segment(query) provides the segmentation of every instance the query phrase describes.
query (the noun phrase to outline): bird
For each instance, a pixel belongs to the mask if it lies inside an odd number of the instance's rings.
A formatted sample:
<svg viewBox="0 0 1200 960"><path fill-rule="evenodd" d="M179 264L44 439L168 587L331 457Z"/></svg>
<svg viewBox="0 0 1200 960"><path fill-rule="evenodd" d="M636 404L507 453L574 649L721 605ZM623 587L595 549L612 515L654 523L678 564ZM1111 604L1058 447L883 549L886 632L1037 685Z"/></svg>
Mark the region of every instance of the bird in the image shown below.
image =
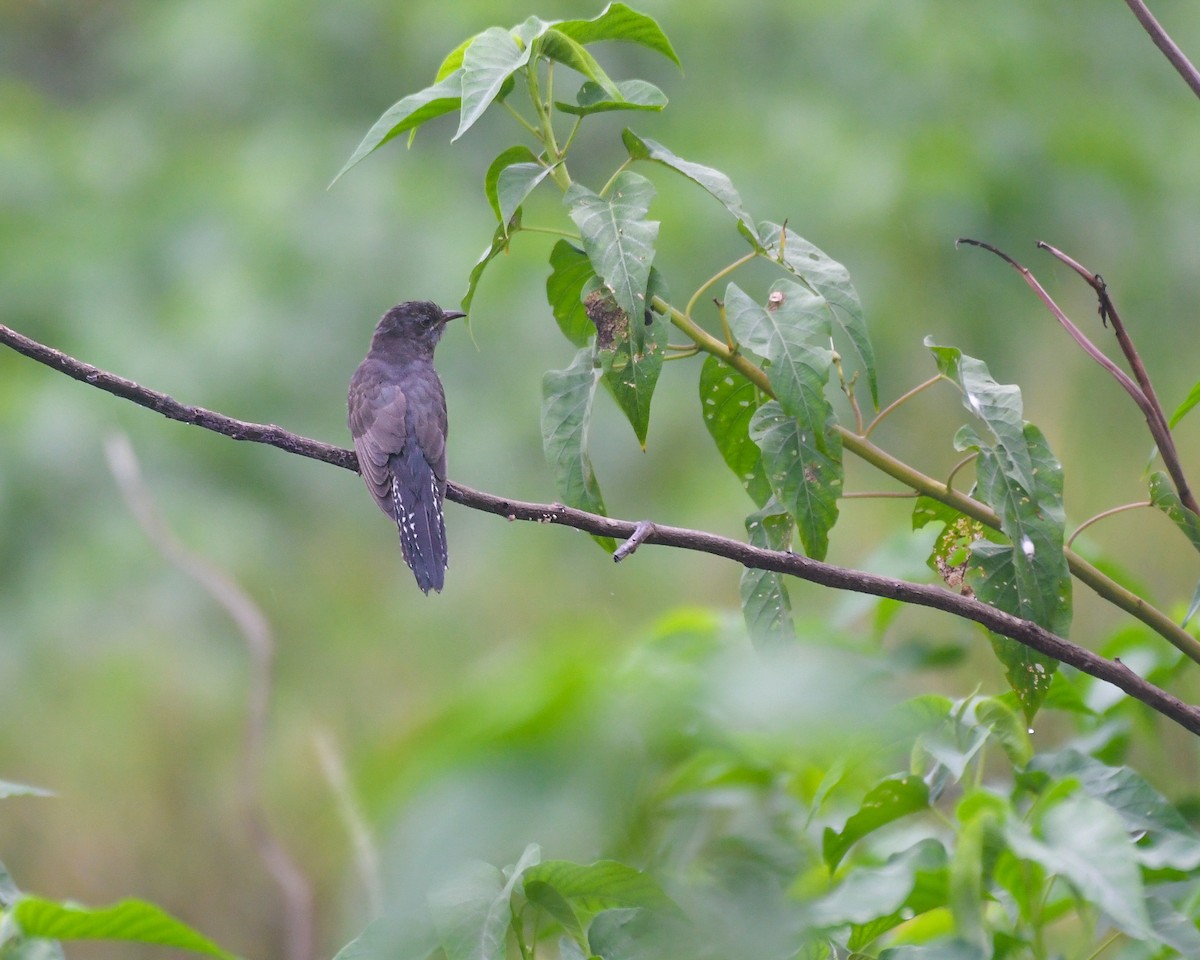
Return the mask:
<svg viewBox="0 0 1200 960"><path fill-rule="evenodd" d="M446 444L448 424L444 390L433 364L435 348L450 320L466 316L463 312L447 311L430 301L407 301L389 309L376 325L368 354L352 375L348 392L348 423L358 460L360 474L378 506L398 527L403 556L422 592L442 591L448 558L443 511L447 474Z"/></svg>

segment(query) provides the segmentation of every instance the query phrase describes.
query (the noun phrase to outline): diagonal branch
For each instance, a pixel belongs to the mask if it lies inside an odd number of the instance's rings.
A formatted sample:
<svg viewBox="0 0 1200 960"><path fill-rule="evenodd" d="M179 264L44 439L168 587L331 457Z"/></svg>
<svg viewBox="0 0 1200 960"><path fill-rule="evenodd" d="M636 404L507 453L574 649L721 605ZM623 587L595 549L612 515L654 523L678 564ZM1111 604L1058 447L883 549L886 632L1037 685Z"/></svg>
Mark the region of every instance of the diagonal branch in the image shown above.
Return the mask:
<svg viewBox="0 0 1200 960"><path fill-rule="evenodd" d="M769 550L704 531L600 516L560 504L524 502L500 497L452 482L447 485L447 498L463 506L515 520L563 525L596 535L672 547L697 551L731 560L747 567L781 573L831 588L858 592L940 610L976 623L1115 686L1191 732L1200 735L1200 710L1140 677L1118 659L1110 660L1056 635L1034 623L1003 612L980 601L934 586L889 578L819 562L790 552ZM154 391L85 363L0 325L0 343L74 378L141 405L180 422L197 425L234 439L265 443L293 453L357 472L355 452L293 434L277 426L243 422L206 409L182 404L166 394Z"/></svg>
<svg viewBox="0 0 1200 960"><path fill-rule="evenodd" d="M1126 3L1152 40L1196 95L1200 98L1200 73L1167 33L1142 0L1126 0Z"/></svg>

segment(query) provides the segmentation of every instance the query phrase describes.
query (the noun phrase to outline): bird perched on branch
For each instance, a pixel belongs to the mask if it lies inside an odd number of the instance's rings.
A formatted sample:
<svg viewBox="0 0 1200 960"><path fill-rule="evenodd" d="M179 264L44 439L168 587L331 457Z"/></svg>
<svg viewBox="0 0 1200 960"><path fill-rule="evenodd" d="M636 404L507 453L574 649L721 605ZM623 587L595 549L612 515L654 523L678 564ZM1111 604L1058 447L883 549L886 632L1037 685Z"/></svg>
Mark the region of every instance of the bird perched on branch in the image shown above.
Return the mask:
<svg viewBox="0 0 1200 960"><path fill-rule="evenodd" d="M434 351L448 321L466 314L443 310L433 302L409 301L389 309L375 328L369 352L352 377L348 394L348 421L359 463L359 471L378 506L397 526L405 560L423 592L442 589L448 559L443 512L446 478L447 413L443 387L433 365Z"/></svg>

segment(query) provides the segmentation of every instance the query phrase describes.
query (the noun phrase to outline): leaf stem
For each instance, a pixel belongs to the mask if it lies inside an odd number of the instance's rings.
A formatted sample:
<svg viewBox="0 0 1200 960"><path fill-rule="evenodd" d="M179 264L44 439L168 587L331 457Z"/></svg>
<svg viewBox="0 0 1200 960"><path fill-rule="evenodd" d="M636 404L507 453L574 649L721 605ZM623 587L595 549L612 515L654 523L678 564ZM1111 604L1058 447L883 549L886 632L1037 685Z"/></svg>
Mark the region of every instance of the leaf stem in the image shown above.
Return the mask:
<svg viewBox="0 0 1200 960"><path fill-rule="evenodd" d="M694 308L704 293L721 280L760 255L757 251L752 251L723 268L703 283L693 294L684 309L686 315L691 316Z"/></svg>
<svg viewBox="0 0 1200 960"><path fill-rule="evenodd" d="M630 167L634 158L628 158L619 165L599 192L599 196L603 197L607 197L609 191L620 174Z"/></svg>
<svg viewBox="0 0 1200 960"><path fill-rule="evenodd" d="M522 232L531 232L561 237L579 242L582 242L578 233L563 229L544 226L531 226L522 224L520 228Z"/></svg>
<svg viewBox="0 0 1200 960"><path fill-rule="evenodd" d="M953 479L960 470L972 462L979 457L978 450L969 454L953 466L945 481L946 487L951 488Z"/></svg>
<svg viewBox="0 0 1200 960"><path fill-rule="evenodd" d="M506 100L502 103L504 107L517 122L523 127L540 143L544 143L544 139L540 130L532 124Z"/></svg>
<svg viewBox="0 0 1200 960"><path fill-rule="evenodd" d="M1078 526L1065 543L1069 547L1082 532L1092 525L1111 516L1130 510L1152 506L1151 501L1144 500L1117 506L1101 512L1088 519Z"/></svg>
<svg viewBox="0 0 1200 960"><path fill-rule="evenodd" d="M896 399L877 414L862 434L864 438L869 436L879 423L903 404L928 388L942 380L943 376L939 373L911 389Z"/></svg>
<svg viewBox="0 0 1200 960"><path fill-rule="evenodd" d="M550 175L563 192L571 186L571 179L563 161L564 151L560 150L554 132L552 115L542 98L538 77L538 61L532 58L525 68L528 90L540 127L538 138L545 146L552 162ZM552 72L548 68L547 79L548 84L552 83Z"/></svg>

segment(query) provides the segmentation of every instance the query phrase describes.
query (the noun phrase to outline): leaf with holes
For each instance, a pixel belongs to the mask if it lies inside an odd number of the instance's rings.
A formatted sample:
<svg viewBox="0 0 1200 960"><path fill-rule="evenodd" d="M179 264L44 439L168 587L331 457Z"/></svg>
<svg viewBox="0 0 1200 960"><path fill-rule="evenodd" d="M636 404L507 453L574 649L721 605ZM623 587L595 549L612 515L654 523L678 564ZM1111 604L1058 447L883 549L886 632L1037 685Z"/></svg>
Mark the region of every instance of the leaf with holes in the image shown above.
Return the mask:
<svg viewBox="0 0 1200 960"><path fill-rule="evenodd" d="M647 306L646 292L659 224L645 218L656 192L650 182L636 173L626 170L616 177L603 197L575 182L563 195L569 214L580 230L584 247L595 270L614 297L619 307L631 318L643 316ZM641 332L636 324L631 328L637 348L641 348Z"/></svg>
<svg viewBox="0 0 1200 960"><path fill-rule="evenodd" d="M741 572L740 595L744 619L752 641L758 647L764 649L795 641L796 637L789 594L787 590L784 576L776 572L747 567ZM762 509L748 516L745 522L750 544L768 550L785 551L791 548L794 526L794 522L790 514L776 501L772 500Z"/></svg>
<svg viewBox="0 0 1200 960"><path fill-rule="evenodd" d="M652 396L662 368L668 337L669 325L665 317L651 310L630 319L616 306L612 296L602 287L585 295L585 306L593 320L597 335L597 353L603 372L604 382L630 423L641 446L645 449ZM652 268L648 284L648 299L657 295L669 301L669 293L660 274Z"/></svg>
<svg viewBox="0 0 1200 960"><path fill-rule="evenodd" d="M565 504L590 512L606 515L605 507L587 450L587 438L595 389L600 371L594 364L592 347L585 347L578 352L568 369L547 372L543 378L542 432L545 456L552 470L559 493ZM610 554L617 547L612 537L593 537Z"/></svg>
<svg viewBox="0 0 1200 960"><path fill-rule="evenodd" d="M700 377L699 392L704 422L722 457L759 508L766 504L772 494L763 469L761 451L748 434L751 418L766 398L745 376L715 356L709 355L703 364Z"/></svg>
<svg viewBox="0 0 1200 960"><path fill-rule="evenodd" d="M815 432L784 412L779 403L773 400L766 403L755 412L750 425L750 436L761 450L764 469L775 496L796 520L801 541L808 556L818 560L824 559L828 548L828 534L838 517L838 501L842 488L841 441L837 432L831 432L818 443Z"/></svg>

